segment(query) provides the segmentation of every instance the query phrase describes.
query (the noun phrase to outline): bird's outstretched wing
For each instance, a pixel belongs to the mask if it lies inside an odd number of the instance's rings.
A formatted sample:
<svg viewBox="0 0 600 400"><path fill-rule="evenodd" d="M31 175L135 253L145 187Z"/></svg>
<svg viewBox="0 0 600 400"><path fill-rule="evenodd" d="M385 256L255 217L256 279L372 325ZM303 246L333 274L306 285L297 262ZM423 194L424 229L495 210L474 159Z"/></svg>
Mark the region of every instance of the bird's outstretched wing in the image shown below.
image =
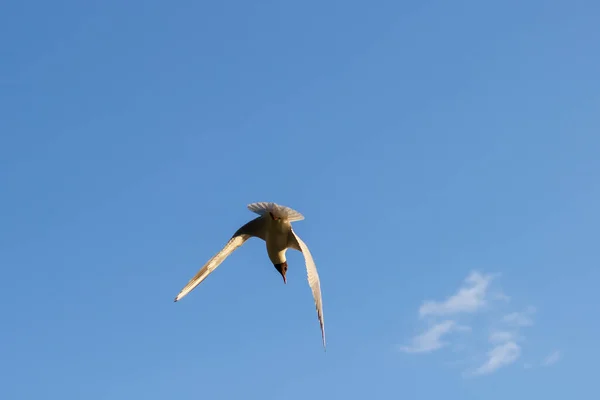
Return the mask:
<svg viewBox="0 0 600 400"><path fill-rule="evenodd" d="M249 222L237 230L221 251L220 251L210 259L186 285L177 296L174 301L176 302L180 300L188 294L195 288L229 256L234 251L249 239L254 236L258 237L264 240L265 236L265 218L259 217Z"/></svg>
<svg viewBox="0 0 600 400"><path fill-rule="evenodd" d="M306 266L308 280L314 299L320 325L322 334L322 338L324 349L326 348L323 311L322 300L319 277L314 260L306 244L298 237L292 229L290 239L292 247L301 251L304 257Z"/></svg>

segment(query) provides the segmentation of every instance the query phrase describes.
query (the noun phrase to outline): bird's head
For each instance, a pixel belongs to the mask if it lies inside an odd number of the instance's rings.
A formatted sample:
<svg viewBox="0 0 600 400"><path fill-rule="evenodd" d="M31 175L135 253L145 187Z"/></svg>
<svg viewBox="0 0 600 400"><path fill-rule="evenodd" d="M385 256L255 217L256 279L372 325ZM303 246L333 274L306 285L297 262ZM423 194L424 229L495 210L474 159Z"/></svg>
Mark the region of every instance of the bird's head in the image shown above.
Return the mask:
<svg viewBox="0 0 600 400"><path fill-rule="evenodd" d="M287 262L288 261L284 261L283 263L278 264L274 264L274 265L278 272L282 275L284 281L284 285L286 282L286 275L288 267Z"/></svg>

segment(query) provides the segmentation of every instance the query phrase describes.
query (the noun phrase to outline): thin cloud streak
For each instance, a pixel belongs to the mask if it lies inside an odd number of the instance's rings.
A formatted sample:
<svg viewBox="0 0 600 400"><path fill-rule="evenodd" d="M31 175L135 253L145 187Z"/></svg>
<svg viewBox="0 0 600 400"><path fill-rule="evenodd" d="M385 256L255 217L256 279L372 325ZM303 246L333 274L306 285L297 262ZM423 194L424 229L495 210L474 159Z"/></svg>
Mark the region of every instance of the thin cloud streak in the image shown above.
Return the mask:
<svg viewBox="0 0 600 400"><path fill-rule="evenodd" d="M562 355L560 351L556 350L546 357L542 363L543 366L551 366L555 364L561 360Z"/></svg>
<svg viewBox="0 0 600 400"><path fill-rule="evenodd" d="M518 360L521 354L521 349L519 345L513 341L510 341L503 344L496 346L487 353L487 361L474 371L474 375L486 375L496 371L500 368L507 366Z"/></svg>
<svg viewBox="0 0 600 400"><path fill-rule="evenodd" d="M447 343L442 341L442 337L457 329L465 329L457 326L455 321L447 320L433 326L421 334L413 338L411 346L401 346L399 350L408 353L425 353L437 350L447 345Z"/></svg>
<svg viewBox="0 0 600 400"><path fill-rule="evenodd" d="M427 301L422 304L419 310L420 317L431 316L440 316L461 313L472 313L477 311L486 305L486 294L493 277L492 275L482 275L481 273L474 271L466 278L463 285L455 295L451 296L442 302L431 301Z"/></svg>
<svg viewBox="0 0 600 400"><path fill-rule="evenodd" d="M521 312L515 312L508 314L503 317L503 321L508 324L519 327L532 326L533 322L532 316L536 311L534 307L530 306L525 311Z"/></svg>
<svg viewBox="0 0 600 400"><path fill-rule="evenodd" d="M489 341L492 343L502 343L510 341L515 339L515 334L511 332L505 331L497 331L490 334Z"/></svg>

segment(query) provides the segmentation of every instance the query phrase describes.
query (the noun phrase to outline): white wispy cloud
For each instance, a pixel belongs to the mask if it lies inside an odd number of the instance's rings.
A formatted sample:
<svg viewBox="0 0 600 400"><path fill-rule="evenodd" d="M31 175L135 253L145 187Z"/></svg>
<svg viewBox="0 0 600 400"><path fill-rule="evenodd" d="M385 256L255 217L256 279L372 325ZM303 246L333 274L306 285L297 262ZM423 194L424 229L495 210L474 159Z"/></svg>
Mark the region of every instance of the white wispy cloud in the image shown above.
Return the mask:
<svg viewBox="0 0 600 400"><path fill-rule="evenodd" d="M457 325L455 321L447 320L434 325L420 335L414 337L410 346L401 346L400 350L407 353L424 353L433 351L444 347L447 343L442 341L442 337L457 329Z"/></svg>
<svg viewBox="0 0 600 400"><path fill-rule="evenodd" d="M506 302L510 302L511 298L503 292L502 291L498 291L494 293L493 292L492 297L496 300L498 300Z"/></svg>
<svg viewBox="0 0 600 400"><path fill-rule="evenodd" d="M529 306L527 309L521 312L515 312L508 314L503 317L503 321L508 324L519 327L532 326L533 322L532 316L536 311L535 307Z"/></svg>
<svg viewBox="0 0 600 400"><path fill-rule="evenodd" d="M418 310L419 319L428 326L411 340L409 344L398 347L404 353L429 353L448 346L455 351L448 354L460 353L463 360L459 363L445 363L448 365L471 364L466 367L465 376L481 376L493 373L514 363L521 358L522 348L525 338L521 332L534 324L535 307L530 306L520 311L506 310L513 299L499 289L495 282L499 274L485 274L472 270L455 293L441 301L427 300L422 302ZM463 340L454 333L472 329L460 324L466 320L474 328L475 340ZM560 360L561 354L558 350L547 356L542 364L549 367ZM479 340L481 334L486 335L490 346L485 354ZM532 363L524 363L523 368L528 369L533 368Z"/></svg>
<svg viewBox="0 0 600 400"><path fill-rule="evenodd" d="M494 372L500 368L507 366L518 360L521 354L521 347L513 341L510 341L493 347L487 354L487 360L479 367L474 372L475 375L485 375Z"/></svg>
<svg viewBox="0 0 600 400"><path fill-rule="evenodd" d="M560 351L556 350L555 350L544 359L542 363L543 366L550 366L556 364L561 359L562 355Z"/></svg>
<svg viewBox="0 0 600 400"><path fill-rule="evenodd" d="M471 313L477 311L486 305L486 296L490 283L494 276L492 275L484 275L474 270L465 280L463 286L459 289L457 293L451 296L444 301L440 302L432 301L427 301L422 304L419 310L420 317L429 316L440 316L461 313Z"/></svg>
<svg viewBox="0 0 600 400"><path fill-rule="evenodd" d="M489 337L489 341L492 343L502 343L510 341L515 340L516 336L513 332L505 331L496 331L491 333Z"/></svg>

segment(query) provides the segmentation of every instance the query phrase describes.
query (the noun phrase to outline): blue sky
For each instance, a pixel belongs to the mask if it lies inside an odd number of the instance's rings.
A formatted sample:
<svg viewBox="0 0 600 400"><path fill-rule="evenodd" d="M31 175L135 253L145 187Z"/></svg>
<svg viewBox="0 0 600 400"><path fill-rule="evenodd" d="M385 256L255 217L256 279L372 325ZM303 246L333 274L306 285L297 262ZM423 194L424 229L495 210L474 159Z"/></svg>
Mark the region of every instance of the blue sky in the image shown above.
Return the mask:
<svg viewBox="0 0 600 400"><path fill-rule="evenodd" d="M283 399L328 398L363 399L548 399L585 398L594 392L600 328L598 313L600 194L600 28L597 22L600 5L594 1L433 1L177 2L104 1L100 4L62 1L4 2L0 16L0 264L1 268L0 397L6 399L60 398L65 399ZM320 272L328 347L323 353L319 328L300 252L289 252L288 284L284 286L258 238L248 242L184 300L173 304L173 297L239 226L254 216L245 207L254 201L275 201L300 211L307 218L294 228L311 249Z"/></svg>

